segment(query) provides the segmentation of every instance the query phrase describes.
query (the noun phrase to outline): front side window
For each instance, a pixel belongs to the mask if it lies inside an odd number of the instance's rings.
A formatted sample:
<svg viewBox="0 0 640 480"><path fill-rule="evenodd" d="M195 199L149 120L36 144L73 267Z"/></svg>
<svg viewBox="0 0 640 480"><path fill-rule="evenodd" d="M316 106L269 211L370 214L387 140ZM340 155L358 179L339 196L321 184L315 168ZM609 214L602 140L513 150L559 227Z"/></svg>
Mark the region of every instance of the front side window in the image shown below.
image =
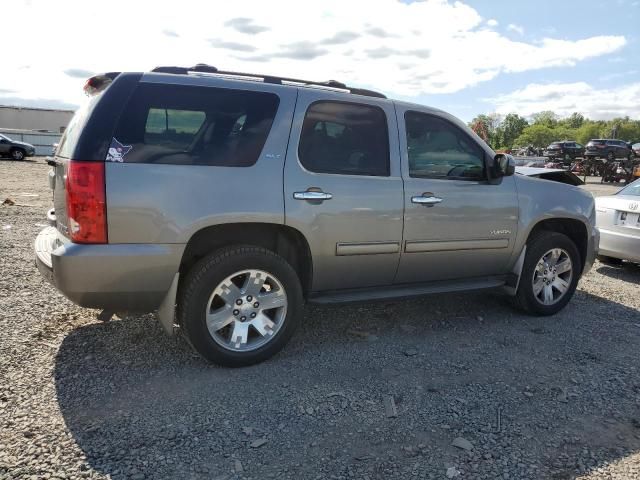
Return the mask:
<svg viewBox="0 0 640 480"><path fill-rule="evenodd" d="M465 133L461 129L449 122L437 116L417 112L409 111L405 113L406 130L410 177L454 179L465 179L476 180L485 178L484 151Z"/></svg>
<svg viewBox="0 0 640 480"><path fill-rule="evenodd" d="M298 152L300 161L304 168L312 172L353 175L389 176L389 140L386 116L383 110L378 107L367 105L333 101L320 101L311 105L305 114Z"/></svg>
<svg viewBox="0 0 640 480"><path fill-rule="evenodd" d="M279 98L273 93L204 87L146 84L140 84L122 116L114 136L118 143L132 147L123 157L123 162L134 163L180 164L193 165L232 166L241 167L255 165L265 144L278 108Z"/></svg>

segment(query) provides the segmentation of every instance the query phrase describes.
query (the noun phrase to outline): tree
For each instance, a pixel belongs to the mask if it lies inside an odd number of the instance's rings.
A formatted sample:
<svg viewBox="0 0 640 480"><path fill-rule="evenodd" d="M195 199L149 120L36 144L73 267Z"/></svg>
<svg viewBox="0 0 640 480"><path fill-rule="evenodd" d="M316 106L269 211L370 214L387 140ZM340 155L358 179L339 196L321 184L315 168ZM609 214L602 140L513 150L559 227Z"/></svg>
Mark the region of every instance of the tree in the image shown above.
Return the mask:
<svg viewBox="0 0 640 480"><path fill-rule="evenodd" d="M528 125L527 120L515 113L509 113L504 119L498 129L501 134L501 144L507 148L512 148L516 139L521 135L523 131Z"/></svg>
<svg viewBox="0 0 640 480"><path fill-rule="evenodd" d="M548 126L543 124L534 124L525 127L521 135L514 142L519 146L525 146L532 145L535 147L545 147L554 141L558 140L556 131Z"/></svg>
<svg viewBox="0 0 640 480"><path fill-rule="evenodd" d="M495 149L499 147L501 142L499 127L501 122L501 117L495 113L490 114L480 114L471 121L469 125L481 138L483 138L488 145Z"/></svg>
<svg viewBox="0 0 640 480"><path fill-rule="evenodd" d="M554 128L558 122L558 116L552 111L543 111L532 115L533 120L533 124L539 124L544 125L550 128Z"/></svg>
<svg viewBox="0 0 640 480"><path fill-rule="evenodd" d="M567 118L564 121L568 127L575 129L576 129L580 128L583 124L585 120L584 116L578 112L574 112Z"/></svg>

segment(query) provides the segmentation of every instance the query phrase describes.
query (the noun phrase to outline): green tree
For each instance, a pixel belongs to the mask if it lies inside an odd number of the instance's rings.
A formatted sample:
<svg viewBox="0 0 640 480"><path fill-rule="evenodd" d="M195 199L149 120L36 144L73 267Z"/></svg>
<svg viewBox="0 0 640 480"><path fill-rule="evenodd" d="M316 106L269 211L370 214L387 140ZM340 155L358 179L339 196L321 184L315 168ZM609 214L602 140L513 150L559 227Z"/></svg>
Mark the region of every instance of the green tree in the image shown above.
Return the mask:
<svg viewBox="0 0 640 480"><path fill-rule="evenodd" d="M532 145L535 147L545 147L554 141L558 140L556 131L548 126L543 124L534 124L526 127L520 136L515 140L515 144L519 146L525 146Z"/></svg>
<svg viewBox="0 0 640 480"><path fill-rule="evenodd" d="M498 129L501 139L501 145L507 148L512 148L514 145L514 141L521 135L523 131L528 125L527 120L515 113L509 113L504 119Z"/></svg>
<svg viewBox="0 0 640 480"><path fill-rule="evenodd" d="M585 120L584 116L577 112L573 112L570 116L563 120L563 121L567 126L571 128L576 129L580 128L583 124Z"/></svg>
<svg viewBox="0 0 640 480"><path fill-rule="evenodd" d="M469 124L470 127L493 148L496 149L501 145L501 133L499 129L501 118L498 114L494 113L490 114L481 114L474 118ZM486 138L484 138L486 132Z"/></svg>
<svg viewBox="0 0 640 480"><path fill-rule="evenodd" d="M552 111L543 111L532 115L534 125L539 124L544 125L550 128L554 128L558 122L558 116Z"/></svg>

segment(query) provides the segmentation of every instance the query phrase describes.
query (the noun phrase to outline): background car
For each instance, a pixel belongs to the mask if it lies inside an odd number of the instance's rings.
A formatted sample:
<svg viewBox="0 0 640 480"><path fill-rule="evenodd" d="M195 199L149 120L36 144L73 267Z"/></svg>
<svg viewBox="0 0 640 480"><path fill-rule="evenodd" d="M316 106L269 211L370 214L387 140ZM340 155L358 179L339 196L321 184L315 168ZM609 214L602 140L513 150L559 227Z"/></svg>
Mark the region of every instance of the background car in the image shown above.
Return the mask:
<svg viewBox="0 0 640 480"><path fill-rule="evenodd" d="M572 141L560 141L558 142L554 142L545 149L544 156L549 157L550 160L561 159L566 165L577 158L583 158L585 151L585 147L579 143Z"/></svg>
<svg viewBox="0 0 640 480"><path fill-rule="evenodd" d="M617 158L623 158L632 159L634 155L633 152L628 143L621 140L607 139L592 139L587 144L585 154L586 158L605 158L609 161L613 161Z"/></svg>
<svg viewBox="0 0 640 480"><path fill-rule="evenodd" d="M15 160L21 160L27 157L35 155L35 147L32 145L27 143L14 140L4 135L0 134L0 156L7 156Z"/></svg>
<svg viewBox="0 0 640 480"><path fill-rule="evenodd" d="M599 259L605 263L621 263L622 259L640 264L640 180L636 180L615 194L610 196L596 197L596 224L600 231Z"/></svg>

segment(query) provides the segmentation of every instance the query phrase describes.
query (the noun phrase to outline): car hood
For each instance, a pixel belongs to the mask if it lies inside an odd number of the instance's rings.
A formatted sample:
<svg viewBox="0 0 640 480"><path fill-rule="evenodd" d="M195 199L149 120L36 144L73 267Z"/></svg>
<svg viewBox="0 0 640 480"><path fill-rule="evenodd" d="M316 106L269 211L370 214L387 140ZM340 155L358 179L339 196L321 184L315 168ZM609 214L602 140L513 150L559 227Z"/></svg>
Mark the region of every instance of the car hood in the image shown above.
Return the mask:
<svg viewBox="0 0 640 480"><path fill-rule="evenodd" d="M25 143L27 142L15 141L15 140L11 142L12 144L13 145L18 146L22 146L28 148L35 149L35 147L31 144Z"/></svg>

